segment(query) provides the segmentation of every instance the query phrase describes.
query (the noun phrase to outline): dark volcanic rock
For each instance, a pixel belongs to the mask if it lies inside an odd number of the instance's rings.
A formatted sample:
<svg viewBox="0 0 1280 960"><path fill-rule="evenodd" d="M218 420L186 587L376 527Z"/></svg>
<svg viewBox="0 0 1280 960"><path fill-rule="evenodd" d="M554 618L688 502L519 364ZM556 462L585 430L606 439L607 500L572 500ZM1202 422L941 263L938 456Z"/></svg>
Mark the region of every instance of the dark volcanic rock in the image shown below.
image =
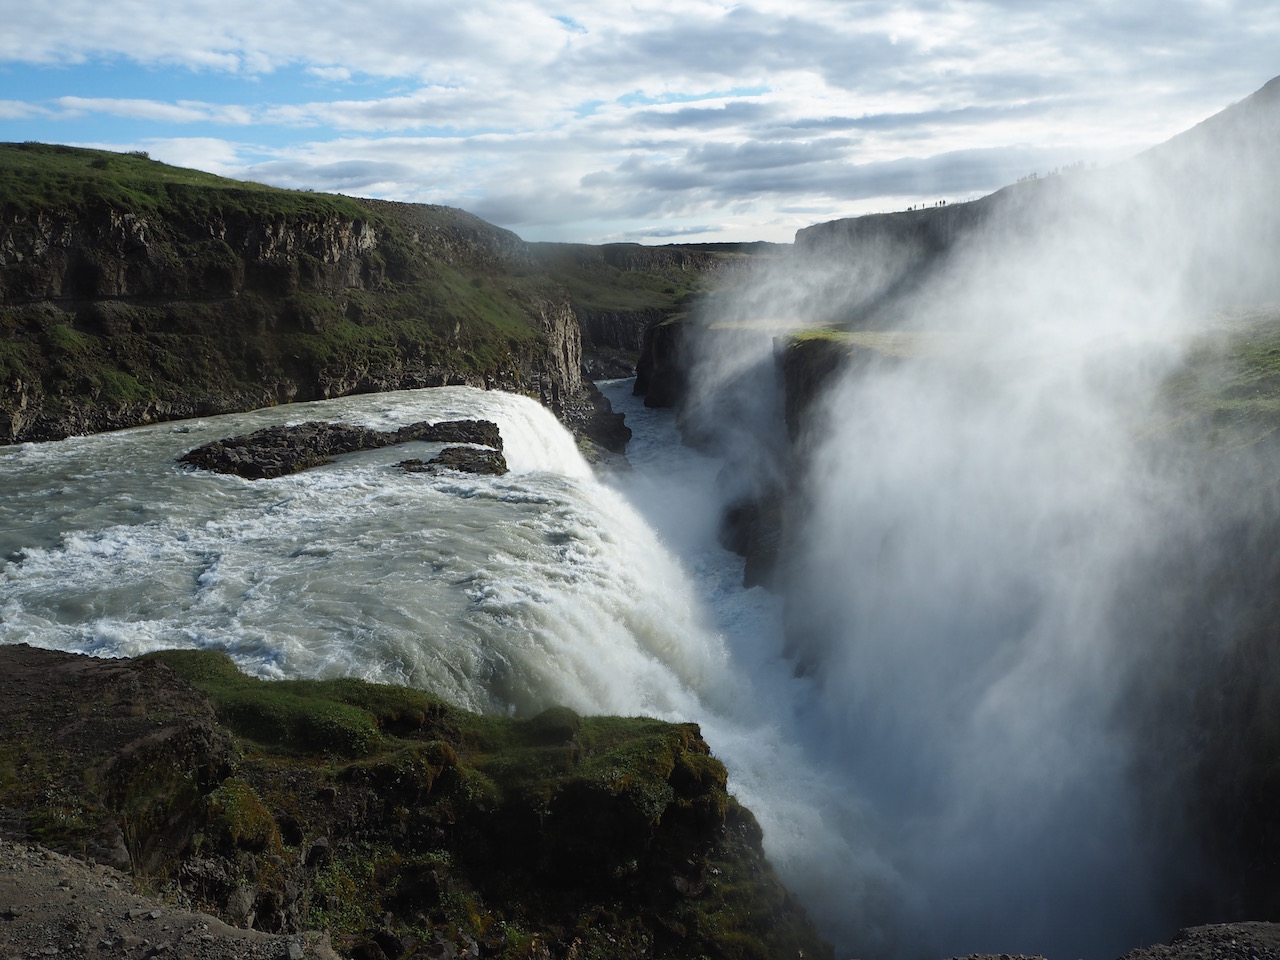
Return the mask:
<svg viewBox="0 0 1280 960"><path fill-rule="evenodd" d="M686 364L689 358L684 355L684 342L687 334L686 325L680 321L669 321L647 329L644 344L637 367L634 395L645 397L645 407L672 407L678 405L685 393L687 375Z"/></svg>
<svg viewBox="0 0 1280 960"><path fill-rule="evenodd" d="M1208 925L1183 929L1167 944L1159 944L1131 951L1121 960L1199 960L1206 958L1253 960L1272 960L1280 955L1280 925L1261 922L1245 922Z"/></svg>
<svg viewBox="0 0 1280 960"><path fill-rule="evenodd" d="M584 381L584 395L571 410L566 410L565 423L577 437L584 437L613 454L623 454L632 435L631 429L625 425L624 414L614 412L610 402L591 381Z"/></svg>
<svg viewBox="0 0 1280 960"><path fill-rule="evenodd" d="M395 434L398 438L395 442L425 441L451 443L466 443L487 446L499 451L503 450L503 442L497 425L491 421L481 420L458 420L456 421L444 421L432 424L424 422L416 423L400 429Z"/></svg>
<svg viewBox="0 0 1280 960"><path fill-rule="evenodd" d="M490 421L462 420L436 423L420 422L392 431L381 431L361 426L310 421L299 425L271 427L246 435L213 442L188 452L178 462L216 472L233 474L249 479L275 478L321 465L342 454L416 441L481 444L501 450L502 442L497 425Z"/></svg>
<svg viewBox="0 0 1280 960"><path fill-rule="evenodd" d="M735 502L726 508L721 520L719 535L721 545L746 559L743 586L747 588L759 585L772 589L784 537L784 497L780 491L772 491L762 497Z"/></svg>
<svg viewBox="0 0 1280 960"><path fill-rule="evenodd" d="M498 450L473 447L454 446L445 448L435 457L425 463L420 459L408 459L397 465L406 472L435 472L441 469L448 469L482 475L502 475L508 473L508 466L502 453Z"/></svg>

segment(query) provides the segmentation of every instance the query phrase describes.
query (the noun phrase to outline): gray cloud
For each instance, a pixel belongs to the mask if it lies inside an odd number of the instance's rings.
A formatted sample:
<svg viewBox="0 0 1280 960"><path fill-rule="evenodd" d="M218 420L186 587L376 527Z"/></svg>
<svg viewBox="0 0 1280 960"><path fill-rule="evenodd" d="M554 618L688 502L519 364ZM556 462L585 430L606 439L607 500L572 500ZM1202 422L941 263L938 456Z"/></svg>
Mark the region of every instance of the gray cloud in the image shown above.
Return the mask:
<svg viewBox="0 0 1280 960"><path fill-rule="evenodd" d="M632 127L639 128L657 128L673 130L686 129L709 130L757 123L777 116L777 110L762 103L749 101L732 101L721 106L707 107L685 107L674 111L648 110L637 111L629 120Z"/></svg>

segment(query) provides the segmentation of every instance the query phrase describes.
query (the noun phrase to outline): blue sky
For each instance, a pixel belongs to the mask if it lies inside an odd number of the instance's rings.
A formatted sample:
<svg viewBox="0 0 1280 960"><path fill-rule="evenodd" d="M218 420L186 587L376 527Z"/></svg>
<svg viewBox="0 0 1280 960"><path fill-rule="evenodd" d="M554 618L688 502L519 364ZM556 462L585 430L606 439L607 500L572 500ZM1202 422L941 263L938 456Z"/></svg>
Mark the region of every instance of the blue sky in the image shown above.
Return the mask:
<svg viewBox="0 0 1280 960"><path fill-rule="evenodd" d="M880 0L716 2L474 0L465 5L424 0L376 0L358 5L322 0L168 0L58 0L56 5L0 0L0 137L143 150L164 161L283 186L460 206L533 240L790 240L796 230L815 221L980 195L1026 175L1075 162L1106 163L1162 141L1255 90L1280 71L1280 5L1232 0L1103 2Z"/></svg>

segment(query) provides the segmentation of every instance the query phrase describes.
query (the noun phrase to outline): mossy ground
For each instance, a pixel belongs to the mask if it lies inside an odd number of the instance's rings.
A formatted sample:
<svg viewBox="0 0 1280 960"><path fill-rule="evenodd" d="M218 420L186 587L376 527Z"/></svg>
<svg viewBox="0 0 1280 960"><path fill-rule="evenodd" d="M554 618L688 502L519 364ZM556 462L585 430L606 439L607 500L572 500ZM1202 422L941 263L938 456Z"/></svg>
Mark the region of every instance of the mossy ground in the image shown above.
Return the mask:
<svg viewBox="0 0 1280 960"><path fill-rule="evenodd" d="M1216 316L1192 343L1179 366L1163 383L1159 400L1166 419L1163 425L1230 447L1272 441L1280 424L1280 307L1234 311Z"/></svg>
<svg viewBox="0 0 1280 960"><path fill-rule="evenodd" d="M842 347L851 353L857 350L866 350L886 357L901 358L932 356L944 353L953 353L962 345L956 335L934 332L892 331L874 330L847 330L835 327L817 327L791 331L785 338L788 345L801 347L806 345L827 344L833 347Z"/></svg>
<svg viewBox="0 0 1280 960"><path fill-rule="evenodd" d="M118 823L140 873L206 908L226 911L247 890L259 925L268 929L325 928L342 948L401 957L443 941L493 957L573 956L764 957L830 955L764 860L756 821L727 794L724 770L693 726L641 718L583 717L560 707L526 720L468 714L420 691L348 680L265 682L242 675L224 654L173 650L130 662L102 662L34 650L51 693L49 723L32 724L30 709L12 705L0 714L5 736L0 754L0 810L47 844L87 852L105 824ZM53 683L60 670L87 676L100 665L111 677L70 692ZM143 703L137 716L94 703L85 715L76 700L104 694L104 701ZM82 770L101 771L92 783Z"/></svg>

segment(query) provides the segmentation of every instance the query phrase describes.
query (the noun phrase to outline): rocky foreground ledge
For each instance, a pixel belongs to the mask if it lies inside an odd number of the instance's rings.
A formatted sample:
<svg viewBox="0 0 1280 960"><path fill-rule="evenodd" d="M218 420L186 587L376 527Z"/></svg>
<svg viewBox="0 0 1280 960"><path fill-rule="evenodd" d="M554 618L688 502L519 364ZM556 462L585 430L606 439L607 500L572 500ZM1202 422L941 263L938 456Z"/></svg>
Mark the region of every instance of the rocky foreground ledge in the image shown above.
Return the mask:
<svg viewBox="0 0 1280 960"><path fill-rule="evenodd" d="M212 915L175 907L160 897L139 892L144 886L135 877L112 868L33 845L0 839L0 956L7 960L31 957L180 957L186 960L341 960L327 933L274 934L228 925ZM1121 960L1274 960L1280 956L1280 925L1265 923L1231 923L1190 928L1180 932L1170 943L1133 950ZM409 956L464 958L444 934L435 936ZM538 942L526 956L552 957L548 944ZM984 955L965 960L1044 960L1039 958Z"/></svg>
<svg viewBox="0 0 1280 960"><path fill-rule="evenodd" d="M830 958L833 953L764 860L756 819L726 791L726 774L695 726L640 718L582 717L559 707L527 720L471 715L416 690L350 680L262 682L241 674L223 653L175 650L133 660L105 660L13 645L0 647L0 835L11 842L0 844L0 958L37 956L328 957L405 960L445 957L546 958Z"/></svg>

